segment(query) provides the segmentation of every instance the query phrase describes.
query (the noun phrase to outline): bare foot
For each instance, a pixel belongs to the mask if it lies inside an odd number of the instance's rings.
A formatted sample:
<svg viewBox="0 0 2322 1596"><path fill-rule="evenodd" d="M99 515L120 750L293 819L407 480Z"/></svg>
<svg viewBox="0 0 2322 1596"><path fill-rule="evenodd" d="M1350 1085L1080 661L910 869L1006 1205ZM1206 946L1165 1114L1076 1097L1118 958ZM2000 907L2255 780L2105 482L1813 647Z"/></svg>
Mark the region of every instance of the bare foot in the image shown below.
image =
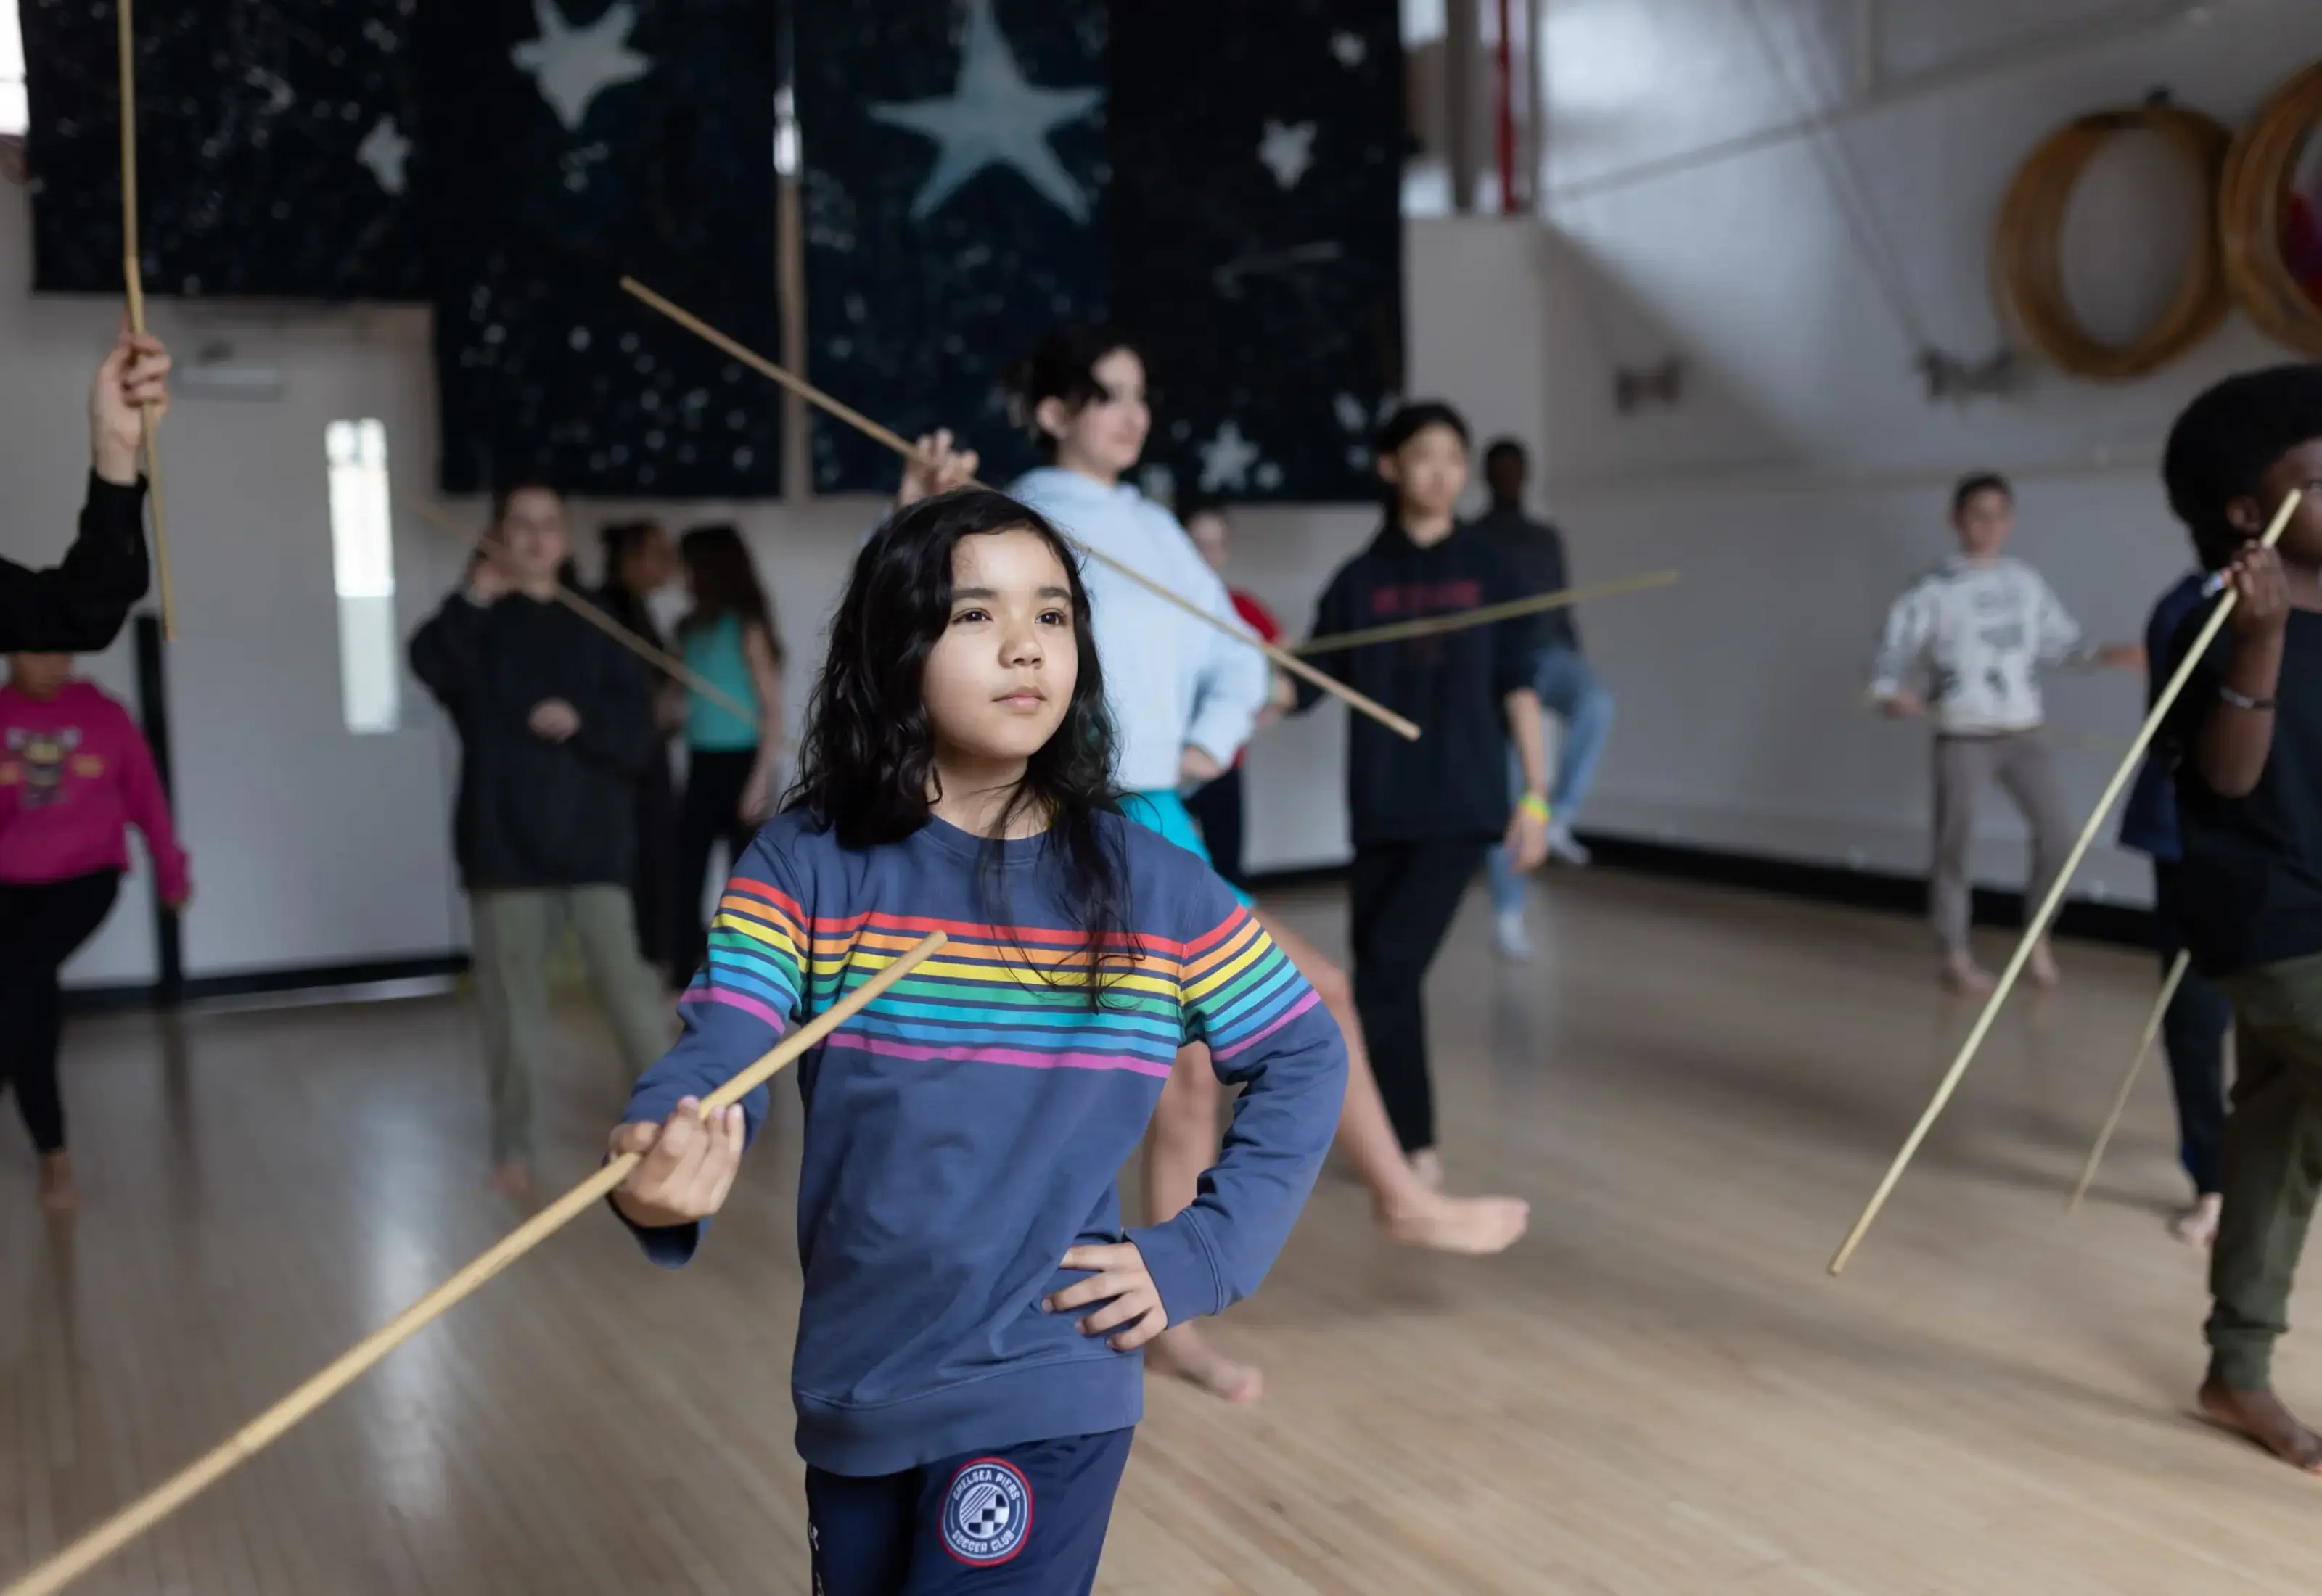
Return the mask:
<svg viewBox="0 0 2322 1596"><path fill-rule="evenodd" d="M2027 964L2027 971L2034 985L2046 990L2053 990L2061 984L2061 973L2049 944L2044 939L2035 944Z"/></svg>
<svg viewBox="0 0 2322 1596"><path fill-rule="evenodd" d="M484 1182L487 1190L512 1199L522 1199L530 1197L533 1188L532 1172L528 1165L519 1161L509 1160L495 1165Z"/></svg>
<svg viewBox="0 0 2322 1596"><path fill-rule="evenodd" d="M1441 1191L1445 1185L1445 1176L1440 1155L1431 1147L1409 1154L1409 1161L1415 1174L1422 1185L1431 1191Z"/></svg>
<svg viewBox="0 0 2322 1596"><path fill-rule="evenodd" d="M1384 1204L1375 1205L1375 1219L1381 1232L1397 1245L1473 1256L1498 1254L1522 1236L1528 1225L1529 1204L1522 1200L1504 1198L1454 1199L1431 1190L1393 1210Z"/></svg>
<svg viewBox="0 0 2322 1596"><path fill-rule="evenodd" d="M74 1181L69 1154L60 1152L42 1155L40 1160L38 1199L40 1207L51 1213L66 1213L78 1210L81 1205L81 1199Z"/></svg>
<svg viewBox="0 0 2322 1596"><path fill-rule="evenodd" d="M1256 1401L1262 1394L1262 1374L1255 1367L1236 1363L1210 1346L1195 1325L1188 1323L1171 1327L1147 1348L1147 1369L1184 1380L1211 1394L1230 1402L1243 1403Z"/></svg>
<svg viewBox="0 0 2322 1596"><path fill-rule="evenodd" d="M2285 1462L2308 1473L2322 1473L2322 1439L2302 1426L2272 1391L2237 1391L2212 1382L2205 1382L2198 1395L2201 1412L2211 1422L2260 1446Z"/></svg>
<svg viewBox="0 0 2322 1596"><path fill-rule="evenodd" d="M1971 956L1962 953L1949 957L1943 967L1942 982L1950 990L1960 995L1982 995L1989 992L1995 985L1993 977L1974 962Z"/></svg>
<svg viewBox="0 0 2322 1596"><path fill-rule="evenodd" d="M2178 1216L2171 1224L2171 1231L2180 1241L2197 1247L2208 1247L2213 1244L2220 1221L2221 1196L2212 1193L2199 1196L2196 1202Z"/></svg>

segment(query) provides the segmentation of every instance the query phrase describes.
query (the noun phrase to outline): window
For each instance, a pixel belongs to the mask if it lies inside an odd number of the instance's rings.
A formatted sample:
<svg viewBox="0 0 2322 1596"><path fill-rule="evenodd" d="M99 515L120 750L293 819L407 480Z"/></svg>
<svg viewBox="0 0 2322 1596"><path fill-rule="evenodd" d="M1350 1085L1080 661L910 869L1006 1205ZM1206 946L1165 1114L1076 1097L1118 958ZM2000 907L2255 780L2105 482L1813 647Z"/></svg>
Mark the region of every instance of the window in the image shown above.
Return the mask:
<svg viewBox="0 0 2322 1596"><path fill-rule="evenodd" d="M399 728L400 660L397 626L387 442L383 424L376 419L333 421L325 429L335 591L339 606L343 719L350 734L389 734Z"/></svg>
<svg viewBox="0 0 2322 1596"><path fill-rule="evenodd" d="M773 162L777 175L787 179L799 175L800 152L799 126L796 115L793 90L786 86L777 91L775 101L776 125L773 150Z"/></svg>
<svg viewBox="0 0 2322 1596"><path fill-rule="evenodd" d="M18 12L18 0L0 0L0 137L24 134L28 127L28 109L25 67Z"/></svg>

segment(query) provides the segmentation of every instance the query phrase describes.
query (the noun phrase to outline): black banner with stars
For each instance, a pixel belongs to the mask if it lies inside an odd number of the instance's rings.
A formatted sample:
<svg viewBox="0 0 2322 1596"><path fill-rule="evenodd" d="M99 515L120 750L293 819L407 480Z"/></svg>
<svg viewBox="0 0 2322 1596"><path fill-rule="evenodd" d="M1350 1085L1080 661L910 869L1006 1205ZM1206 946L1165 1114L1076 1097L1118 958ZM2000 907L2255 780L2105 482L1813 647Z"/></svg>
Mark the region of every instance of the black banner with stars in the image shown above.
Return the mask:
<svg viewBox="0 0 2322 1596"><path fill-rule="evenodd" d="M1387 0L1114 0L1111 124L1113 292L1120 320L1147 349L1156 408L1147 465L1166 468L1181 495L1314 503L1375 500L1378 491L1367 440L1403 384L1402 182L1404 119L1398 5Z"/></svg>
<svg viewBox="0 0 2322 1596"><path fill-rule="evenodd" d="M427 284L414 197L422 175L414 141L418 100L407 36L418 0L172 0L135 9L142 269L148 292L159 296L261 296L313 300L420 301ZM123 287L116 14L111 0L0 0L19 6L30 90L35 290L119 295Z"/></svg>
<svg viewBox="0 0 2322 1596"><path fill-rule="evenodd" d="M1028 442L1009 425L997 389L998 370L1059 320L1102 316L1108 296L1105 141L1108 4L1094 0L793 0L798 110L803 150L809 374L818 386L908 436L946 424L967 434L984 454L986 477L999 481L1033 461ZM818 417L811 447L818 491L888 491L900 469L892 453L838 424Z"/></svg>
<svg viewBox="0 0 2322 1596"><path fill-rule="evenodd" d="M1150 457L1178 486L1240 498L1327 502L1375 497L1366 442L1402 378L1401 165L1403 122L1398 7L1388 0L893 0L873 8L840 0L796 0L807 220L809 375L839 397L907 434L948 423L983 451L992 480L1029 461L1029 443L1008 422L997 391L1000 369L1058 320L1111 317L1138 340L1151 363L1157 422ZM813 450L819 490L886 490L898 471L891 455L833 423L818 421Z"/></svg>
<svg viewBox="0 0 2322 1596"><path fill-rule="evenodd" d="M574 494L665 497L768 497L780 491L780 391L619 290L629 274L757 350L776 353L775 0L471 0L425 9L417 27L430 147L442 152L430 201L443 489L458 494L539 479Z"/></svg>

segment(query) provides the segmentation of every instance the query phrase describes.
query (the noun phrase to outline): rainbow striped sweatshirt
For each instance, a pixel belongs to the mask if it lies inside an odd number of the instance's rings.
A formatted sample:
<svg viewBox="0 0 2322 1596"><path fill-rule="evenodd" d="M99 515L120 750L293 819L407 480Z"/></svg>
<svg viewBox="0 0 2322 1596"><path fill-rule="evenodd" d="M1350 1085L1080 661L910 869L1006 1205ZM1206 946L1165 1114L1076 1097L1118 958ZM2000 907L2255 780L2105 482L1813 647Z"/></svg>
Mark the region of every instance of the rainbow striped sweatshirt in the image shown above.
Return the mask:
<svg viewBox="0 0 2322 1596"><path fill-rule="evenodd" d="M1076 1314L1043 1315L1041 1299L1083 1277L1057 1266L1073 1245L1135 1241L1174 1323L1216 1312L1255 1290L1287 1237L1334 1134L1346 1079L1343 1038L1312 990L1224 884L1193 854L1113 815L1099 822L1124 865L1135 962L1093 1009L1060 864L1044 838L992 843L933 819L903 844L851 852L794 811L761 832L725 890L707 965L686 995L684 1036L636 1085L626 1118L661 1120L682 1096L705 1094L936 928L949 944L795 1064L805 1118L798 1221L804 1289L792 1371L800 1455L834 1474L880 1475L973 1450L1126 1427L1142 1418L1142 1359L1079 1333ZM1177 1050L1204 1042L1221 1080L1244 1085L1222 1152L1192 1207L1158 1227L1123 1229L1116 1174L1139 1145ZM649 1256L673 1265L692 1256L699 1228L639 1232ZM754 1138L769 1103L763 1088L743 1105Z"/></svg>

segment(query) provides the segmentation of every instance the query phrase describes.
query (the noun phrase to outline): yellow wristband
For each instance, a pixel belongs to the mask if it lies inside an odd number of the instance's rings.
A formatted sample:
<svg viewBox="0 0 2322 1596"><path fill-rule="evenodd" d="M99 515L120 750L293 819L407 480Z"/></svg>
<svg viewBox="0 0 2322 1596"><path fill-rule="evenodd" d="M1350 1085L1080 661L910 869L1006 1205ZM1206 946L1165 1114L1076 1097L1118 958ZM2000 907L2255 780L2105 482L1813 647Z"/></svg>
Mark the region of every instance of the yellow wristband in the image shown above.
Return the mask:
<svg viewBox="0 0 2322 1596"><path fill-rule="evenodd" d="M1521 798L1517 807L1522 813L1532 816L1546 825L1552 818L1550 806L1546 798L1537 794L1528 793Z"/></svg>

